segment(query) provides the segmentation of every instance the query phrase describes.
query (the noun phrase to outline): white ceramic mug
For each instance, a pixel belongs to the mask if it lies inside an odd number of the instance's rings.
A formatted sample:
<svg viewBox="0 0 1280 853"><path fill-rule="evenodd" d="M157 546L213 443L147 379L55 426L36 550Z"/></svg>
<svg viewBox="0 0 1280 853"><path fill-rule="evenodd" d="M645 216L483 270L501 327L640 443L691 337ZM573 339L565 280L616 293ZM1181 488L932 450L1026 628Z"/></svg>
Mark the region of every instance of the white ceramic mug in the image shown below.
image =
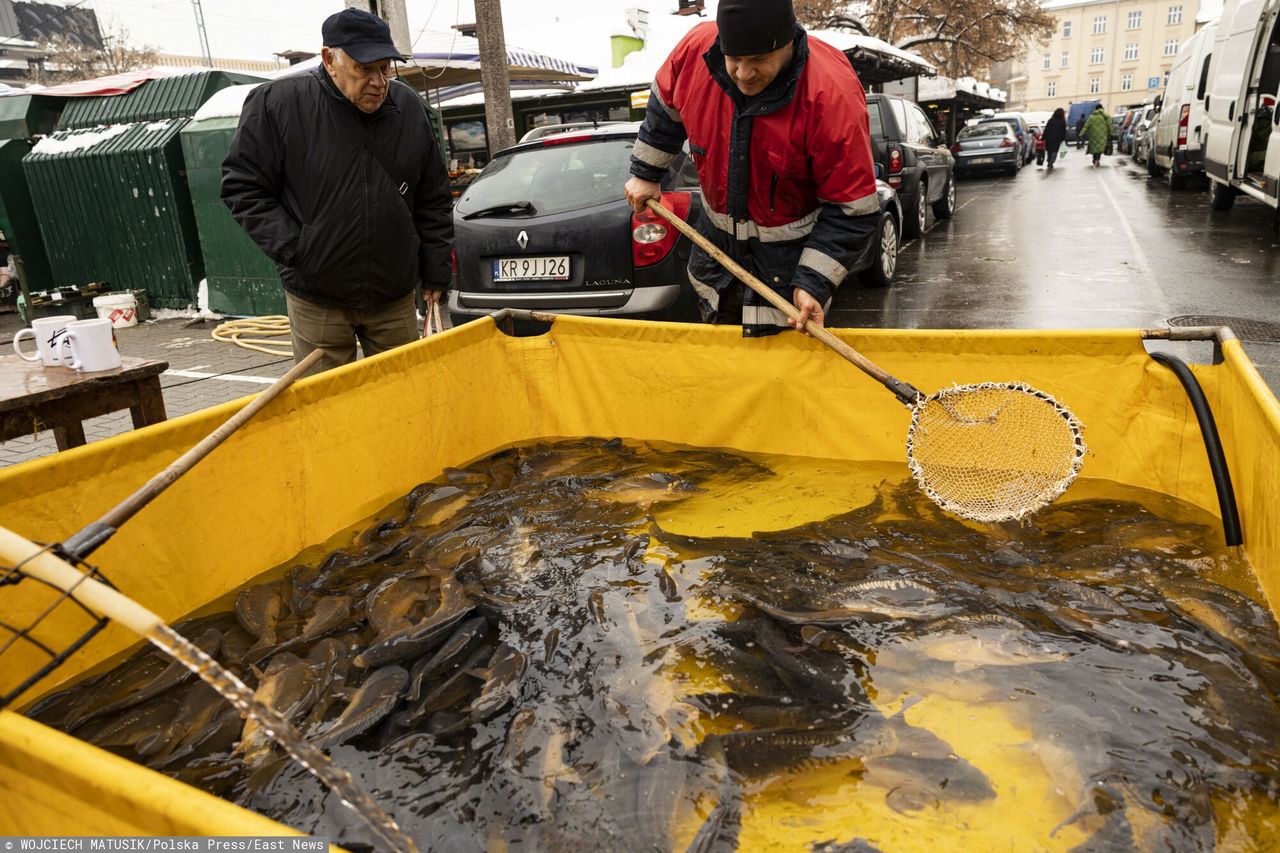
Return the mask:
<svg viewBox="0 0 1280 853"><path fill-rule="evenodd" d="M13 349L18 356L30 362L42 361L45 366L65 366L65 337L68 324L76 320L75 315L57 315L32 320L31 327L20 330L12 340ZM29 336L35 340L37 349L34 354L24 353L20 346L20 341Z"/></svg>
<svg viewBox="0 0 1280 853"><path fill-rule="evenodd" d="M66 366L85 372L94 372L114 369L121 366L121 360L111 321L107 319L98 319L77 320L68 324L66 335L70 351Z"/></svg>

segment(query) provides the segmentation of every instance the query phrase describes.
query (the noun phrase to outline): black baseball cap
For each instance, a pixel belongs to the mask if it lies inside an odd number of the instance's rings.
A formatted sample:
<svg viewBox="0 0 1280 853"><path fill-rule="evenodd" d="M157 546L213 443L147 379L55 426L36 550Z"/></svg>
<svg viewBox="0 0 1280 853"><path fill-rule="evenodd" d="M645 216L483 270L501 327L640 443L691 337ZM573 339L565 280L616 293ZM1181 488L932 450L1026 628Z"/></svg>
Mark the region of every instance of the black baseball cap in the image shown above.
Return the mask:
<svg viewBox="0 0 1280 853"><path fill-rule="evenodd" d="M328 17L322 25L323 46L334 48L340 48L358 63L370 63L388 59L402 60L406 59L394 45L388 24L380 18L368 12L353 8L347 8Z"/></svg>

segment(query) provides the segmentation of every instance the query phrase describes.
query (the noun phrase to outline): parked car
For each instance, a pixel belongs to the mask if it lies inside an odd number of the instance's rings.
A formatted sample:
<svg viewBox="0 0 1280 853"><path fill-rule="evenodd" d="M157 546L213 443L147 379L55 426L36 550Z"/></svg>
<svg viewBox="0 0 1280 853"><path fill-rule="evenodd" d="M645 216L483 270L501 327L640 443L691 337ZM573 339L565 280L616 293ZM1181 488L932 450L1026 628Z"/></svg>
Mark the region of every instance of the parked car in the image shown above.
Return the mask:
<svg viewBox="0 0 1280 853"><path fill-rule="evenodd" d="M906 217L903 227L905 236L916 236L926 229L929 206L937 219L949 219L955 211L954 159L944 140L935 131L927 116L917 104L902 98L881 94L869 94L867 98L873 154L888 182L896 191Z"/></svg>
<svg viewBox="0 0 1280 853"><path fill-rule="evenodd" d="M1237 194L1246 194L1274 208L1280 206L1280 125L1276 124L1278 95L1280 91L1280 0L1226 0L1215 37L1209 74L1207 139L1204 150L1204 170L1210 181L1210 207L1220 211L1231 208Z"/></svg>
<svg viewBox="0 0 1280 853"><path fill-rule="evenodd" d="M956 159L956 175L966 175L976 172L1002 170L1015 178L1024 163L1015 125L1010 122L1002 121L984 121L963 128L959 133L952 151Z"/></svg>
<svg viewBox="0 0 1280 853"><path fill-rule="evenodd" d="M998 113L988 118L984 118L981 122L1006 122L1013 126L1017 140L1021 149L1022 165L1031 162L1035 156L1035 147L1034 140L1031 136L1028 123L1022 113Z"/></svg>
<svg viewBox="0 0 1280 853"><path fill-rule="evenodd" d="M1031 132L1035 142L1035 153L1037 166L1043 165L1046 158L1046 144L1043 138L1043 126L1039 127L1032 127Z"/></svg>
<svg viewBox="0 0 1280 853"><path fill-rule="evenodd" d="M548 136L570 132L586 130L609 125L625 124L629 122L605 120L601 121L585 121L543 125L529 130L520 138L519 142L528 142L544 138Z"/></svg>
<svg viewBox="0 0 1280 853"><path fill-rule="evenodd" d="M1148 173L1155 177L1166 176L1170 189L1183 189L1189 178L1204 171L1204 139L1208 124L1207 108L1209 76L1217 25L1215 21L1207 25L1182 45L1173 65L1161 101L1147 163Z"/></svg>
<svg viewBox="0 0 1280 853"><path fill-rule="evenodd" d="M447 308L459 323L507 307L587 315L696 321L698 304L685 271L691 248L689 241L650 212L634 213L623 193L640 124L627 123L550 135L500 151L467 189L454 208L454 281ZM853 269L867 286L889 285L896 267L903 215L893 188L878 180L881 214L879 231ZM686 151L674 161L661 184L665 199L684 220L693 222L702 211L702 200L692 159Z"/></svg>
<svg viewBox="0 0 1280 853"><path fill-rule="evenodd" d="M1134 163L1146 164L1151 157L1151 145L1156 132L1156 118L1160 113L1160 108L1154 104L1148 104L1142 112L1142 117L1134 124L1133 143L1129 146L1132 150Z"/></svg>

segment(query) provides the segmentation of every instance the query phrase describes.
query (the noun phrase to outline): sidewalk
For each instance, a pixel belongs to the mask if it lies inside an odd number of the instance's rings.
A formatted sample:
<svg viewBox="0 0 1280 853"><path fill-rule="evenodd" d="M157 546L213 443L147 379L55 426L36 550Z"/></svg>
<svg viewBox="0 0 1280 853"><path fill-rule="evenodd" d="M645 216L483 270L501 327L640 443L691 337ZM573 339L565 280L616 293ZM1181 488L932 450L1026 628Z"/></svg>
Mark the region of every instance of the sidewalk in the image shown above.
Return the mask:
<svg viewBox="0 0 1280 853"><path fill-rule="evenodd" d="M136 327L116 330L121 355L165 361L170 365L161 380L167 416L171 418L261 391L292 366L292 359L268 355L232 344L213 340L211 333L220 321L178 319L147 322ZM58 452L52 431L0 443L0 468ZM86 439L91 442L133 429L130 414L125 410L83 422ZM24 326L16 313L0 314L0 351L12 355L11 342L14 334Z"/></svg>

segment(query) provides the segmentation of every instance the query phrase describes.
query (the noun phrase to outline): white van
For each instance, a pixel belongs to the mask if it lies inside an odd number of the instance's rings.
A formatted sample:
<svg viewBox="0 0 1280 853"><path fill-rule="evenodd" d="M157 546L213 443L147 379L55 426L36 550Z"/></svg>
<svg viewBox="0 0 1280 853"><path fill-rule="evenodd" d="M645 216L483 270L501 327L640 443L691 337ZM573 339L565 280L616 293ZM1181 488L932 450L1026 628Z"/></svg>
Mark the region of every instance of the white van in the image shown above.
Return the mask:
<svg viewBox="0 0 1280 853"><path fill-rule="evenodd" d="M1171 189L1184 189L1188 178L1203 171L1203 144L1207 124L1206 97L1208 90L1211 61L1217 25L1215 21L1207 25L1182 45L1172 67L1159 106L1154 135L1154 143L1150 148L1147 160L1147 171L1154 177L1166 176Z"/></svg>
<svg viewBox="0 0 1280 853"><path fill-rule="evenodd" d="M1245 193L1273 207L1280 207L1280 125L1275 124L1280 115L1276 108L1280 90L1280 27L1276 27L1280 9L1280 0L1226 0L1218 27L1210 68L1208 136L1205 145L1205 171L1210 179L1211 206L1216 210L1230 209L1238 193Z"/></svg>

